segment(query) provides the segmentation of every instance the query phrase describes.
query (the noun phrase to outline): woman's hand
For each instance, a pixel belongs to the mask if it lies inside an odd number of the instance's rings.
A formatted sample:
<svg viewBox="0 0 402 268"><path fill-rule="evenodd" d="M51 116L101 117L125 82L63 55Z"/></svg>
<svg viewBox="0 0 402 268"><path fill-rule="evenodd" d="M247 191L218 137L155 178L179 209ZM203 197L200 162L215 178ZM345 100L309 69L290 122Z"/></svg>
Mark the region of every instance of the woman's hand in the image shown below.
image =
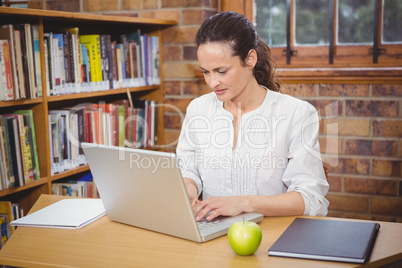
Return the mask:
<svg viewBox="0 0 402 268"><path fill-rule="evenodd" d="M194 181L188 178L184 178L184 180L188 195L191 203L194 209L195 203L198 199L198 190L196 185Z"/></svg>
<svg viewBox="0 0 402 268"><path fill-rule="evenodd" d="M280 216L303 215L305 208L304 200L301 194L295 191L288 192L271 196L261 196L253 195L243 196L211 197L202 201L196 201L193 205L194 212L196 216L196 220L198 221L204 218L209 213L206 220L210 221L220 215L225 216L235 216L240 214L243 212L251 212L260 213L266 216Z"/></svg>
<svg viewBox="0 0 402 268"><path fill-rule="evenodd" d="M207 216L206 220L210 221L219 216L235 216L240 214L246 211L247 197L245 196L230 196L228 197L211 197L205 200L201 201L196 201L193 206L194 212L196 216L196 220L198 221L204 218L207 214L211 212L211 214Z"/></svg>

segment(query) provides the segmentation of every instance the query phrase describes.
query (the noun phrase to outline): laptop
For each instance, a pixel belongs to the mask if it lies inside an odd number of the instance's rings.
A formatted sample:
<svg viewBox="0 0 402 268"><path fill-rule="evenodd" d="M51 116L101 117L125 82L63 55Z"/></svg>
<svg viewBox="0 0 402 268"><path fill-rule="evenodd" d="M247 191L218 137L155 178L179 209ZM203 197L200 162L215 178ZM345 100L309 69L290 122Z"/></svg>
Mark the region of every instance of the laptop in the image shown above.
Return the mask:
<svg viewBox="0 0 402 268"><path fill-rule="evenodd" d="M246 213L233 217L220 217L208 223L205 219L197 223L178 164L176 155L171 153L111 146L107 146L89 143L82 143L82 147L107 214L108 218L114 221L157 232L197 242L204 242L225 235L233 222L248 221L260 222L263 218L263 214L253 213Z"/></svg>

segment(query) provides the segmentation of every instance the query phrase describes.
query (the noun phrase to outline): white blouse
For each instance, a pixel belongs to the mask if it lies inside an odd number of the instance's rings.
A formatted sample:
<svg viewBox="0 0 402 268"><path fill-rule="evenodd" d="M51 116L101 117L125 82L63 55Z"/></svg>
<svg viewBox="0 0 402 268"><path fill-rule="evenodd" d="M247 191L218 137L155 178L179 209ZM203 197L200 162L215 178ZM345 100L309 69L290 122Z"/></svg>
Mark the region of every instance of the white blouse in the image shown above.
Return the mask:
<svg viewBox="0 0 402 268"><path fill-rule="evenodd" d="M213 196L262 195L269 196L291 191L297 191L302 195L305 205L304 215L326 215L329 202L325 197L329 187L323 169L318 140L319 121L317 111L313 106L306 102L287 95L268 90L266 96L261 106L256 109L241 116L237 143L233 149L234 136L233 115L223 108L223 102L219 101L214 93L207 94L193 100L188 107L186 116L182 128L177 149L177 154L182 175L195 181L199 193L203 192L203 199Z"/></svg>

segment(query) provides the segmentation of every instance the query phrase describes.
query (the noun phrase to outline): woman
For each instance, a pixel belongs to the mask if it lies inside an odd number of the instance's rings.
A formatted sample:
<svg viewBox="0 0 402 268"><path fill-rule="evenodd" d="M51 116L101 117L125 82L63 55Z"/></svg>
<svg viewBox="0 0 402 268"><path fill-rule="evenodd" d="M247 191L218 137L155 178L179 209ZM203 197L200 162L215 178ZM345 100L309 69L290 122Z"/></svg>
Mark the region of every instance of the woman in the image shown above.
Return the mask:
<svg viewBox="0 0 402 268"><path fill-rule="evenodd" d="M207 19L201 26L196 35L196 42L198 61L206 82L213 92L195 99L188 106L177 149L181 169L185 183L197 220L207 217L209 221L220 215L233 216L245 212L255 212L270 216L299 215L327 215L328 202L325 198L329 186L326 180L319 151L318 136L318 117L316 109L306 102L278 93L280 87L275 76L275 64L268 47L259 37L254 27L244 16L234 12L221 12ZM198 200L202 192L202 201Z"/></svg>

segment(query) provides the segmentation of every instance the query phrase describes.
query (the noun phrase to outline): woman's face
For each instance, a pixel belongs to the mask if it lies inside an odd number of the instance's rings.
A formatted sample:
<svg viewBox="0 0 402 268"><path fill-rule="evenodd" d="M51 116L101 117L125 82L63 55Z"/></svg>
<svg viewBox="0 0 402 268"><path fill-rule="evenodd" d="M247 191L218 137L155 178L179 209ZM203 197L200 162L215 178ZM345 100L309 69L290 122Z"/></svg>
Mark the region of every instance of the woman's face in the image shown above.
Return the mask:
<svg viewBox="0 0 402 268"><path fill-rule="evenodd" d="M200 67L204 75L205 81L214 92L219 100L225 102L229 101L234 102L242 101L248 94L247 87L252 83L250 83L254 78L252 70L255 64L243 64L241 61L239 56L232 56L232 50L228 44L220 42L209 43L201 44L198 49L197 54ZM249 57L246 62L250 60Z"/></svg>

